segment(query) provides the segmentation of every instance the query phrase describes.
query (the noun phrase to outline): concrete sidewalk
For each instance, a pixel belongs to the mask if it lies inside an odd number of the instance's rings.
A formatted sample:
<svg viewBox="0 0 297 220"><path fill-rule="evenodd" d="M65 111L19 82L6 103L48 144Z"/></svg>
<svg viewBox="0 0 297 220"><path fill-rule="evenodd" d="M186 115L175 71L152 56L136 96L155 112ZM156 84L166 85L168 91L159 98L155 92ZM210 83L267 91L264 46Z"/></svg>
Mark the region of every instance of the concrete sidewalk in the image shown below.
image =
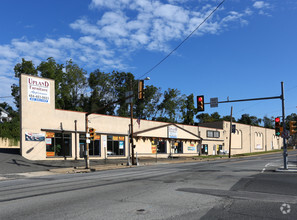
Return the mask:
<svg viewBox="0 0 297 220"><path fill-rule="evenodd" d="M94 160L90 159L90 169L85 169L85 160L55 160L33 161L28 160L19 155L18 151L8 152L0 150L0 180L12 179L50 175L60 174L83 173L92 172L104 170L119 169L130 168L136 166L127 166L127 158L119 159L109 159L105 160L103 159L97 160L99 159ZM226 157L207 158L195 157L185 157L163 158L158 158L156 161L156 158L149 157L147 158L141 158L138 160L139 166L145 166L158 164L171 163L186 163L202 161L221 160L226 160L230 158ZM281 167L275 170L278 172L297 172L297 156L288 158L290 159L289 165L289 169L285 170ZM234 157L230 159L235 159L239 157ZM261 155L267 155L266 153Z"/></svg>
<svg viewBox="0 0 297 220"><path fill-rule="evenodd" d="M284 166L281 167L276 169L275 171L278 172L294 173L297 173L297 158L296 156L296 160L291 159L291 160L288 161L288 169L284 169Z"/></svg>

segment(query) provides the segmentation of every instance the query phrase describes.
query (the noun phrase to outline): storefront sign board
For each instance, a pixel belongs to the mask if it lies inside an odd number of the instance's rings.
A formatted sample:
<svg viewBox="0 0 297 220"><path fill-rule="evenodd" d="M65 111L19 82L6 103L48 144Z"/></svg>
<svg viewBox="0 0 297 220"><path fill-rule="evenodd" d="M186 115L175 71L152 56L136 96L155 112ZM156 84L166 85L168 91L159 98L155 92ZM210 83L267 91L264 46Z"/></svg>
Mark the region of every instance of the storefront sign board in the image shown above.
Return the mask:
<svg viewBox="0 0 297 220"><path fill-rule="evenodd" d="M35 78L28 77L27 86L28 84L28 101L46 103L50 103L50 82L47 80L37 78L33 77Z"/></svg>
<svg viewBox="0 0 297 220"><path fill-rule="evenodd" d="M177 127L173 126L169 126L168 129L168 138L177 138Z"/></svg>
<svg viewBox="0 0 297 220"><path fill-rule="evenodd" d="M107 146L107 137L108 136L104 135L102 137L102 145L105 149Z"/></svg>
<svg viewBox="0 0 297 220"><path fill-rule="evenodd" d="M123 141L119 141L119 149L124 149L124 142Z"/></svg>
<svg viewBox="0 0 297 220"><path fill-rule="evenodd" d="M45 134L41 133L27 133L26 131L25 136L25 140L28 141L45 141Z"/></svg>
<svg viewBox="0 0 297 220"><path fill-rule="evenodd" d="M52 143L52 138L46 138L45 141L46 141L46 145L51 145Z"/></svg>

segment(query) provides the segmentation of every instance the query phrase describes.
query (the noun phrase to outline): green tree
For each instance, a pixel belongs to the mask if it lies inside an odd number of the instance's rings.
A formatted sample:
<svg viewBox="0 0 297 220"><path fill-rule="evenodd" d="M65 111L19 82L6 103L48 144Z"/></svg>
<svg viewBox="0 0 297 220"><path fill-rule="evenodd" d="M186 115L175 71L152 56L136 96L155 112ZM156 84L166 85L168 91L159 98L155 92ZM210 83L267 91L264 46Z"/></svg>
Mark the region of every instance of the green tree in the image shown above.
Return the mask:
<svg viewBox="0 0 297 220"><path fill-rule="evenodd" d="M221 117L218 112L215 112L210 115L211 119L211 121L221 121L222 120Z"/></svg>
<svg viewBox="0 0 297 220"><path fill-rule="evenodd" d="M182 96L180 91L176 89L173 89L169 88L168 90L164 92L164 97L162 101L158 107L158 110L160 110L160 117L168 118L169 120L169 122L177 122L180 117L181 107L183 103L185 100L186 99Z"/></svg>
<svg viewBox="0 0 297 220"><path fill-rule="evenodd" d="M110 103L116 100L112 77L111 74L102 72L98 69L91 73L88 79L88 83L91 90L91 94L88 101L87 106L85 109L89 112L92 111L92 112L97 110L101 108L101 110L96 112L98 113L110 115L114 115L114 110L116 106L117 105L110 105Z"/></svg>
<svg viewBox="0 0 297 220"><path fill-rule="evenodd" d="M199 121L199 123L213 122L218 121L222 121L222 119L218 112L215 112L210 115L207 113L202 113L196 116L198 117L196 117Z"/></svg>
<svg viewBox="0 0 297 220"><path fill-rule="evenodd" d="M47 78L54 79L55 81L55 107L59 109L63 108L64 104L64 100L62 98L63 94L62 96L63 87L62 89L63 82L63 78L64 74L63 69L64 68L63 64L57 64L54 58L50 57L46 60L48 61L42 61L38 67L37 68L37 69L42 77Z"/></svg>
<svg viewBox="0 0 297 220"><path fill-rule="evenodd" d="M20 78L21 73L22 74L25 74L37 76L38 74L37 70L32 62L33 61L27 61L23 58L22 57L22 62L15 65L14 69L15 75L16 78ZM14 103L16 106L18 112L20 105L19 101L20 99L20 92L19 85L17 84L13 84L11 87L11 94L14 98Z"/></svg>
<svg viewBox="0 0 297 220"><path fill-rule="evenodd" d="M157 116L157 108L159 103L162 96L161 89L156 87L152 85L149 86L145 86L144 93L144 99L140 100L137 99L135 103L135 117L143 119L151 119Z"/></svg>
<svg viewBox="0 0 297 220"><path fill-rule="evenodd" d="M80 111L84 110L83 109L83 104L82 100L84 100L84 92L85 94L87 88L86 71L81 68L71 60L70 60L66 62L66 71L63 75L62 81L60 85L61 91L61 98L63 101L63 103L60 103L62 109Z"/></svg>
<svg viewBox="0 0 297 220"><path fill-rule="evenodd" d="M295 113L293 113L287 116L285 121L286 125L286 129L289 130L289 122L292 121L297 121L297 114Z"/></svg>
<svg viewBox="0 0 297 220"><path fill-rule="evenodd" d="M194 116L197 112L197 109L195 108L194 101L194 96L193 94L189 94L191 95L187 96L185 102L183 103L182 110L182 115L183 123L186 124L190 125L194 125Z"/></svg>
<svg viewBox="0 0 297 220"><path fill-rule="evenodd" d="M121 116L126 117L130 116L130 112L128 106L130 106L126 103L125 99L127 90L128 91L132 91L130 90L132 89L134 96L134 103L137 97L137 85L133 74L129 72L128 73L122 72L113 71L111 75L113 83L114 89L115 87L114 93L114 97L115 97L120 100L121 100L117 105L117 115Z"/></svg>
<svg viewBox="0 0 297 220"><path fill-rule="evenodd" d="M274 128L274 118L273 117L269 118L266 116L265 115L263 119L264 127L267 128L272 128L270 129Z"/></svg>
<svg viewBox="0 0 297 220"><path fill-rule="evenodd" d="M12 139L16 141L20 140L20 121L18 112L14 111L12 107L8 104L5 101L4 103L0 103L0 107L1 107L10 114L9 115L12 119L12 121L8 122L0 123L0 137ZM15 146L18 143L14 143Z"/></svg>
<svg viewBox="0 0 297 220"><path fill-rule="evenodd" d="M229 114L228 116L224 116L220 119L223 121L230 121L231 118ZM233 116L232 118L232 122L236 122L236 120Z"/></svg>
<svg viewBox="0 0 297 220"><path fill-rule="evenodd" d="M210 122L211 120L211 116L207 113L202 113L198 115L195 117L199 120L199 124L200 123Z"/></svg>
<svg viewBox="0 0 297 220"><path fill-rule="evenodd" d="M261 124L262 119L260 119L255 116L251 116L248 114L243 114L239 120L238 118L238 122L241 123L250 125L255 126L259 126L260 122Z"/></svg>

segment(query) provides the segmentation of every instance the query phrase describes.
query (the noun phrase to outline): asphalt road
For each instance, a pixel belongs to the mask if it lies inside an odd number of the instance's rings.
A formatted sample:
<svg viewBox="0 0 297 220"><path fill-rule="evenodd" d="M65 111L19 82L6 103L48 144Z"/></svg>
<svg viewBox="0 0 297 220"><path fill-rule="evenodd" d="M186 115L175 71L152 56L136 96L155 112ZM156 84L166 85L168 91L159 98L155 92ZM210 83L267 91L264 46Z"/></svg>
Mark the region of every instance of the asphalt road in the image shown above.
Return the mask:
<svg viewBox="0 0 297 220"><path fill-rule="evenodd" d="M0 219L188 219L296 219L297 213L297 174L276 172L273 171L282 164L282 158L280 153L272 155L264 155L255 157L179 164L166 164L126 169L103 171L93 173L60 175L1 181L0 186ZM296 157L296 151L291 151L289 160Z"/></svg>

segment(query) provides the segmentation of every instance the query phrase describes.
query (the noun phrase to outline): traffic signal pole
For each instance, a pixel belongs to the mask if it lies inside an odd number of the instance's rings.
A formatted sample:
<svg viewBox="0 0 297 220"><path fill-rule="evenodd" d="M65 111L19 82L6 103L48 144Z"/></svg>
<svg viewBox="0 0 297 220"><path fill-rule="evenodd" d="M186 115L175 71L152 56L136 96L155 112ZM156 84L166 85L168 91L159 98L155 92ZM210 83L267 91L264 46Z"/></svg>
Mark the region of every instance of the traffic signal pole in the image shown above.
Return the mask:
<svg viewBox="0 0 297 220"><path fill-rule="evenodd" d="M277 99L281 99L282 103L282 114L283 130L283 134L287 134L285 123L285 106L284 99L285 101L284 94L284 84L285 83L281 82L281 95L279 96L268 97L258 98L247 99L235 100L231 100L216 102L219 103L229 103L234 102L253 101L262 100ZM283 155L284 165L284 169L288 169L288 164L287 166L288 161L287 157L288 157L287 149L286 136L287 135L283 135ZM210 103L203 103L206 104L212 104ZM202 96L197 96L197 98L200 97ZM204 107L203 110L204 112ZM199 100L198 101L199 103Z"/></svg>
<svg viewBox="0 0 297 220"><path fill-rule="evenodd" d="M232 131L232 118L233 106L231 106L230 122L230 129L229 144L229 155L228 155L230 159L231 157L231 145Z"/></svg>
<svg viewBox="0 0 297 220"><path fill-rule="evenodd" d="M281 92L282 108L282 113L283 129L283 133L286 134L285 117L285 107L284 98L285 100L284 95L284 84L285 83L281 82ZM283 155L284 165L284 169L288 170L288 160L287 155L288 157L287 150L286 139L287 138L283 137Z"/></svg>

